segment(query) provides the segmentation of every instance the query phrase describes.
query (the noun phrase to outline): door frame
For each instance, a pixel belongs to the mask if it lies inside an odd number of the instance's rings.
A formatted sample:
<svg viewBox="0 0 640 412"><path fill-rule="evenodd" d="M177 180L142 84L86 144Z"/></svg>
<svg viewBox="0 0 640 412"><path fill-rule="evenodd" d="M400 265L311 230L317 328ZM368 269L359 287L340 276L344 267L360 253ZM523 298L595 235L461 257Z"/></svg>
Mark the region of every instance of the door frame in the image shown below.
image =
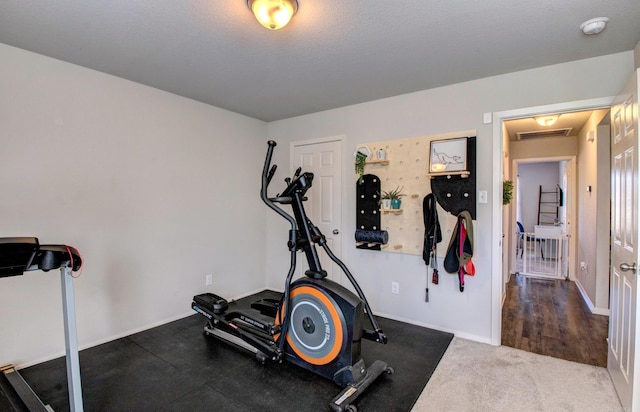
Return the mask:
<svg viewBox="0 0 640 412"><path fill-rule="evenodd" d="M577 205L578 201L577 192L577 155L560 155L558 156L537 157L512 159L510 167L514 175L518 175L518 169L521 164L533 163L556 162L567 162L567 169L569 178L567 181L567 189L565 192L565 197L568 191L569 199L564 203L569 205L568 215L570 216L569 232L565 234L569 235L569 247L568 254L569 258L567 275L570 280L576 280L576 274L575 269L577 266L577 242L573 240L577 238ZM514 212L515 204L518 200L517 182L514 187L513 201L514 207L509 208L510 222L516 221L512 218L517 214ZM512 230L510 234L512 243L509 252L511 257L515 256L515 231ZM515 268L515 259L510 260ZM567 227L565 221L565 228Z"/></svg>
<svg viewBox="0 0 640 412"><path fill-rule="evenodd" d="M503 241L502 236L503 230L502 225L503 213L502 196L503 166L502 160L504 151L503 142L503 121L526 117L532 117L551 112L567 112L610 108L614 100L614 95L600 98L521 108L492 113L493 133L493 145L492 160L494 165L492 183L491 219L492 223L491 271L492 275L491 288L492 293L491 304L491 345L501 346L502 303L503 299L503 270L502 263Z"/></svg>

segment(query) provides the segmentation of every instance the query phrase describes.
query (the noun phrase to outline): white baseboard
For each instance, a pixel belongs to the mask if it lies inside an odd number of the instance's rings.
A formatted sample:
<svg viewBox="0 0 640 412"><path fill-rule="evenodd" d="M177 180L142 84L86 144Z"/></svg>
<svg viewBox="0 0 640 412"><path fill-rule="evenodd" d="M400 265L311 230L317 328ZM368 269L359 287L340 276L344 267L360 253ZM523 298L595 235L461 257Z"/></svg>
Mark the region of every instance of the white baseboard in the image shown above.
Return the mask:
<svg viewBox="0 0 640 412"><path fill-rule="evenodd" d="M193 310L169 318L136 328L89 343L85 344L79 345L79 350L83 350L116 340L122 338L178 320L196 314ZM461 331L421 322L405 318L383 313L374 313L375 315L410 324L453 334L457 337L481 343L491 344L491 338L472 334ZM21 369L55 359L66 355L64 351L60 351L43 357L36 360L29 361L16 366L16 369ZM249 292L237 296L230 300L237 300L265 290L263 288L258 290Z"/></svg>
<svg viewBox="0 0 640 412"><path fill-rule="evenodd" d="M610 311L609 309L597 308L593 308L595 309L591 312L594 314L606 316L608 316L610 315Z"/></svg>
<svg viewBox="0 0 640 412"><path fill-rule="evenodd" d="M116 340L122 338L178 320L197 314L192 310L188 311L169 318L165 319L143 326L97 340L89 343L79 344L78 349L83 350ZM50 354L35 360L28 361L15 366L17 369L21 369L45 362L61 357L65 356L65 351L61 349L61 351ZM236 296L230 300L237 300L254 294L262 291L265 289L260 289L258 290L249 292Z"/></svg>
<svg viewBox="0 0 640 412"><path fill-rule="evenodd" d="M384 313L377 313L376 311L375 315L410 324L415 325L453 334L457 337L481 343L491 344L491 340L489 337L485 337L471 334L453 329L448 328L444 328L440 326L425 323Z"/></svg>
<svg viewBox="0 0 640 412"><path fill-rule="evenodd" d="M510 282L511 277L515 275L515 273L513 273L509 272L507 280L504 282L503 286L501 302L501 308L503 308L506 300L506 295L507 295L506 291L507 287L506 285Z"/></svg>
<svg viewBox="0 0 640 412"><path fill-rule="evenodd" d="M602 315L609 316L610 312L608 308L599 308L595 307L593 303L589 297L587 293L577 278L575 282L582 297L592 314Z"/></svg>
<svg viewBox="0 0 640 412"><path fill-rule="evenodd" d="M189 311L178 315L137 328L136 328L89 343L77 346L79 351L100 345L109 342L156 327L190 316L197 312ZM65 351L63 350L46 356L36 360L26 362L16 366L16 369L21 369L61 357L65 356Z"/></svg>

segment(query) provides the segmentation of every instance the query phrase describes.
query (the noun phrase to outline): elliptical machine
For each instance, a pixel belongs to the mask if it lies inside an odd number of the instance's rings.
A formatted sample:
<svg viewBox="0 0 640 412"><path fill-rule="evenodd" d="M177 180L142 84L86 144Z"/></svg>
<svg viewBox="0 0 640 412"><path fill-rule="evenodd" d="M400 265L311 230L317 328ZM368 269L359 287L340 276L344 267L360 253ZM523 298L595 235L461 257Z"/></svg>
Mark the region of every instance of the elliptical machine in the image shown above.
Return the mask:
<svg viewBox="0 0 640 412"><path fill-rule="evenodd" d="M393 369L384 362L377 360L367 368L361 356L361 337L386 345L388 339L376 322L365 296L355 279L343 262L335 256L328 246L325 237L306 215L303 204L307 190L312 186L313 174L297 169L293 177L285 179L288 187L276 197L268 198L267 189L275 173L277 165L270 166L276 142L270 140L262 173L261 197L266 205L288 221L291 226L287 245L290 251L291 261L282 296L278 299L263 299L252 304L250 310L234 310L227 312L229 305L225 299L211 293L193 296L192 309L209 319L204 329L206 335L211 335L251 351L262 364L269 360L280 362L284 359L331 380L344 389L332 401L329 406L334 411L357 411L353 403L382 373L393 374ZM343 271L355 289L356 294L327 278L327 272L322 268L315 245L322 247L327 254ZM304 277L293 281L296 264L296 255L299 250L304 251L309 267ZM279 205L291 205L293 216L287 213ZM373 329L364 328L365 313Z"/></svg>

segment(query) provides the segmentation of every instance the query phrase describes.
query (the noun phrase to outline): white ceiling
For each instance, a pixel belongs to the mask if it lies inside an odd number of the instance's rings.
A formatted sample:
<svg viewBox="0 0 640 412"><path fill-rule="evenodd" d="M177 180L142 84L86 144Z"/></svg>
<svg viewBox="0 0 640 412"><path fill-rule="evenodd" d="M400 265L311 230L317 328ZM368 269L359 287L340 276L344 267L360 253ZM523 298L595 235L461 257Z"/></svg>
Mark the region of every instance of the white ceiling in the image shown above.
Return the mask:
<svg viewBox="0 0 640 412"><path fill-rule="evenodd" d="M300 6L290 25L279 31L269 31L258 24L243 0L92 0L1 0L0 5L0 42L87 67L267 121L271 121L509 72L630 50L640 41L640 3L636 0L412 0L396 1L374 0L299 0ZM597 36L585 36L578 28L583 21L603 15L611 19L605 31Z"/></svg>

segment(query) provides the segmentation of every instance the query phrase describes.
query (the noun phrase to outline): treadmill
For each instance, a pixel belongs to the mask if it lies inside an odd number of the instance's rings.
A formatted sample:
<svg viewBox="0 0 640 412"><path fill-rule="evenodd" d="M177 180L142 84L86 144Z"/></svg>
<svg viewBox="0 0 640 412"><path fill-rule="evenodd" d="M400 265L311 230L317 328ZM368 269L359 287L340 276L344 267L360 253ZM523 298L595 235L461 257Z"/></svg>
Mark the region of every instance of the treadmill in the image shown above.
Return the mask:
<svg viewBox="0 0 640 412"><path fill-rule="evenodd" d="M83 411L76 327L72 272L80 270L82 263L82 259L77 249L66 245L40 245L38 239L34 237L12 237L10 238L0 238L0 278L23 275L26 271L41 270L47 272L53 269L60 269L63 301L63 315L65 335L67 378L68 384L70 411L75 412ZM13 365L1 366L0 389L3 402L16 411L36 411L40 412L53 411L51 407L42 402L22 377Z"/></svg>

